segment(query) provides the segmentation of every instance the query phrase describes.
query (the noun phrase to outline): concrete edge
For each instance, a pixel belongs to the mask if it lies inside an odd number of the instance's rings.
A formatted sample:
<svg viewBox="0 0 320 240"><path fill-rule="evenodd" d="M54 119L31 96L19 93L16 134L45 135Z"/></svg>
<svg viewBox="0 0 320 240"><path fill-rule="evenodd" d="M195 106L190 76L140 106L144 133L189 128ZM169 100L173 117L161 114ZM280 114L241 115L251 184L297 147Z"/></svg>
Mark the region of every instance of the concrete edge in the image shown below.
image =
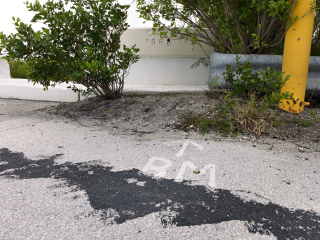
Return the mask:
<svg viewBox="0 0 320 240"><path fill-rule="evenodd" d="M67 88L68 84L63 83L61 84L57 84L55 88L50 88L46 91L43 90L43 86L40 84L35 84L30 82L26 79L0 79L0 98L17 99L40 101L65 102L75 102L79 100L79 99L84 101L85 97ZM188 86L166 85L144 85L124 84L123 95L135 95L158 94L168 94L191 93L204 93L208 90L208 86ZM79 87L84 89L86 88L80 85ZM96 95L91 95L88 97L93 97Z"/></svg>

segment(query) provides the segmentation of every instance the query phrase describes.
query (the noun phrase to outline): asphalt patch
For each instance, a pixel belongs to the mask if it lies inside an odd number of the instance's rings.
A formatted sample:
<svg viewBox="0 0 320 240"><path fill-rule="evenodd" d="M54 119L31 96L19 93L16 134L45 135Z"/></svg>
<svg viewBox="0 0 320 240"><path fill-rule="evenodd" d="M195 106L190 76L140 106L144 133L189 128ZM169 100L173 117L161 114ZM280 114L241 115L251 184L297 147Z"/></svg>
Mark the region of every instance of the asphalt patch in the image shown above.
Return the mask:
<svg viewBox="0 0 320 240"><path fill-rule="evenodd" d="M9 178L22 179L51 178L64 180L67 185L86 191L88 200L94 210L102 212L101 219L112 218L112 223L118 224L154 213L158 213L163 226L173 225L180 226L192 226L206 224L216 224L228 221L237 220L244 222L249 232L275 236L279 239L319 239L320 233L320 215L312 211L307 211L300 209L294 210L269 202L265 204L250 200L245 200L225 189L210 190L204 186L195 186L186 181L176 183L174 180L154 178L135 169L123 171L113 171L112 167L101 166L96 162L73 163L69 162L57 165L54 160L62 155L60 154L38 160L32 160L25 157L23 153L15 153L3 147L0 151L0 176Z"/></svg>

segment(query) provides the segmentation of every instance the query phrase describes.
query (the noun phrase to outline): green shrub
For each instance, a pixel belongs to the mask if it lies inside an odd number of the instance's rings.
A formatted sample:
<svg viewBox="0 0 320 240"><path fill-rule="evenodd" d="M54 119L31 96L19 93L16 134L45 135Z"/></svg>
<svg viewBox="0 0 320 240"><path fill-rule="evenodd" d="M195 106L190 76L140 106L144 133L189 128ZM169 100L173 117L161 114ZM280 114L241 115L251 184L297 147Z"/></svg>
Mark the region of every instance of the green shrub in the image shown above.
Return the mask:
<svg viewBox="0 0 320 240"><path fill-rule="evenodd" d="M137 9L141 17L148 21L152 21L154 33L158 34L164 38L182 39L201 46L205 44L215 48L216 52L236 54L234 53L259 54L268 53L273 47L282 43L288 26L293 22L290 19L292 7L289 1L283 0L279 1L259 0L200 0L194 1L168 0L157 0L153 1L143 0L137 0ZM315 8L314 3L310 8Z"/></svg>
<svg viewBox="0 0 320 240"><path fill-rule="evenodd" d="M120 5L118 1L100 0L60 0L54 1L50 0L43 4L38 1L32 3L25 1L28 10L35 13L31 22L45 24L40 31L33 29L33 25L24 23L18 18L13 18L17 33L9 35L0 32L0 50L4 49L8 52L6 60L25 60L31 68L28 77L32 82L42 84L44 88L53 87L57 84L65 82L75 91L84 91L76 87L79 83L88 89L84 93L92 93L105 99L115 99L121 97L125 78L128 74L131 65L139 60L137 53L139 49L134 46L130 47L121 44L120 37L129 26L126 22L129 5Z"/></svg>
<svg viewBox="0 0 320 240"><path fill-rule="evenodd" d="M11 76L13 78L17 78L26 79L28 78L28 74L30 70L30 68L26 62L19 60L14 60L7 62L9 63Z"/></svg>
<svg viewBox="0 0 320 240"><path fill-rule="evenodd" d="M223 104L220 104L218 110L217 119L213 125L215 129L225 132L230 130L230 132L243 132L257 135L258 136L265 133L275 126L274 122L278 122L276 118L278 105L280 100L292 98L292 94L287 93L282 93L281 89L289 78L289 75L284 78L284 73L282 72L273 71L268 67L266 72L259 71L257 72L253 72L252 67L252 62L240 63L240 57L237 56L235 68L228 63L226 72L222 74L225 81L233 87L231 91L224 90L223 99L219 98ZM216 88L219 77L215 76L212 82L208 83L210 92L215 93Z"/></svg>
<svg viewBox="0 0 320 240"><path fill-rule="evenodd" d="M227 68L225 73L223 73L223 77L226 83L230 84L233 88L232 92L236 95L243 93L247 96L254 92L258 95L265 95L274 103L278 103L282 99L291 97L284 93L280 94L282 88L286 83L290 77L288 74L284 79L284 72L278 72L275 70L271 71L270 67L267 68L266 72L259 71L257 72L253 72L252 67L252 62L248 62L240 63L240 57L236 55L236 66L232 68L231 64L227 64Z"/></svg>

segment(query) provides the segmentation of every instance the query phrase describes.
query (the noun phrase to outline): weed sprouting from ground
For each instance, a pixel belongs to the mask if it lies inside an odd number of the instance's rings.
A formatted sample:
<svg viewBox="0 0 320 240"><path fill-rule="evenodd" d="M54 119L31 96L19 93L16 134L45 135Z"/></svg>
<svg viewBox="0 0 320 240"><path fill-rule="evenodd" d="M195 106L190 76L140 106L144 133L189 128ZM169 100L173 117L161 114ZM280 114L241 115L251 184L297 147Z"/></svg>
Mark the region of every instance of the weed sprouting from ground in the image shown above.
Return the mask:
<svg viewBox="0 0 320 240"><path fill-rule="evenodd" d="M274 128L282 124L277 116L278 110L278 104L280 100L292 98L292 94L280 92L283 87L290 76L284 77L284 72L271 71L269 66L265 72L253 72L251 67L253 62L246 62L242 64L237 56L235 67L228 65L226 71L223 75L225 82L231 86L232 90L227 91L226 89L216 92L219 76L214 77L213 82L208 82L209 90L209 94L216 96L219 102L213 109L206 114L191 115L182 117L181 128L188 130L196 127L202 135L211 129L215 129L224 134L231 134L240 133L253 134L257 136L267 133ZM310 123L302 123L304 127Z"/></svg>
<svg viewBox="0 0 320 240"><path fill-rule="evenodd" d="M278 126L280 124L277 118L277 108L268 106L265 98L257 99L257 95L253 94L246 99L240 98L236 98L230 95L216 106L213 111L209 111L207 114L189 115L184 115L181 120L180 127L185 130L197 129L203 135L212 129L220 132L224 135L242 133L253 134L259 136L266 133L274 127Z"/></svg>
<svg viewBox="0 0 320 240"><path fill-rule="evenodd" d="M298 121L298 123L297 124L302 127L307 127L313 124L313 122L309 120L304 120L306 121Z"/></svg>
<svg viewBox="0 0 320 240"><path fill-rule="evenodd" d="M180 128L188 131L188 130L195 128L199 129L199 133L203 135L213 126L214 126L214 122L206 116L202 114L194 115L190 115L186 114L182 116L182 120L180 124L181 124Z"/></svg>

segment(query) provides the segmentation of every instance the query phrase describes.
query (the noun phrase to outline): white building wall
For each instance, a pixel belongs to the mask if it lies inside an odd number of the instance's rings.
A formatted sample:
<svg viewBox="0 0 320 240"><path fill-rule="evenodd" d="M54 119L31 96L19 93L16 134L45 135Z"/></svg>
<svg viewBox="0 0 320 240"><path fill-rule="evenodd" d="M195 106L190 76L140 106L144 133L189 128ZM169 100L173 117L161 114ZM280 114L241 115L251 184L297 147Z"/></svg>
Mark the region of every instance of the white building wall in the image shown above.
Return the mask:
<svg viewBox="0 0 320 240"><path fill-rule="evenodd" d="M122 36L121 40L124 45L131 46L136 45L140 50L139 52L140 60L131 67L130 73L126 79L124 84L151 85L191 86L204 86L209 78L209 68L207 68L202 65L194 69L190 69L191 65L197 61L201 57L207 57L206 52L209 56L214 52L213 48L203 45L205 52L197 45L191 45L190 43L183 40L163 39L156 35L152 35L152 30L147 28L130 28Z"/></svg>

